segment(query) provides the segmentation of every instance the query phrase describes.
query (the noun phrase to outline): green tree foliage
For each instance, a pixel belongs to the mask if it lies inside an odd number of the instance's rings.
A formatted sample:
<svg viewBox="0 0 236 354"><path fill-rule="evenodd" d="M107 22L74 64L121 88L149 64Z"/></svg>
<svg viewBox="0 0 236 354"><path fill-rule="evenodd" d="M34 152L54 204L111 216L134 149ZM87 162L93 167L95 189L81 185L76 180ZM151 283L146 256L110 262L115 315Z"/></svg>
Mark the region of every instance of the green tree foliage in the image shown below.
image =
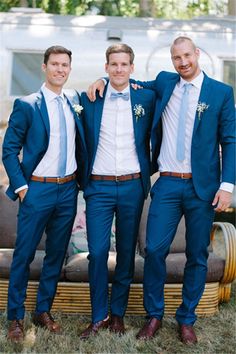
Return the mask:
<svg viewBox="0 0 236 354"><path fill-rule="evenodd" d="M223 15L227 14L227 7L229 0L148 0L27 0L28 7L37 7L42 8L45 12L59 14L68 14L81 16L87 14L96 14L110 16L123 16L127 17L150 16L158 18L175 19L191 19L189 18L205 15ZM20 6L20 0L0 0L0 11L7 11L12 7Z"/></svg>
<svg viewBox="0 0 236 354"><path fill-rule="evenodd" d="M92 14L98 14L108 16L139 16L139 0L95 0L97 1L91 0L67 0L65 5L66 13L71 14L77 15Z"/></svg>
<svg viewBox="0 0 236 354"><path fill-rule="evenodd" d="M20 1L18 0L1 0L0 3L0 11L2 12L6 12L12 7L18 7L20 3Z"/></svg>

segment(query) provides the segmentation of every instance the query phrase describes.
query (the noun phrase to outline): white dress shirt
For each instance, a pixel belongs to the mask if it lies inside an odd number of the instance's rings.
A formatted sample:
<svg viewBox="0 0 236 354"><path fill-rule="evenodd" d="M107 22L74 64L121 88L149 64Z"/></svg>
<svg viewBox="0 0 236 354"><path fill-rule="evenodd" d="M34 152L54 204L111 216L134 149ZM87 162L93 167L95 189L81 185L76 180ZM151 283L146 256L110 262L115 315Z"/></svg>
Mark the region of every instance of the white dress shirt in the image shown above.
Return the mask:
<svg viewBox="0 0 236 354"><path fill-rule="evenodd" d="M134 134L132 111L130 98L127 102L123 98L118 98L114 100L110 99L111 92L117 92L109 82L104 104L101 122L98 146L92 171L92 174L101 175L110 175L117 176L140 172L140 167L136 150ZM125 93L130 91L129 86L121 92Z"/></svg>
<svg viewBox="0 0 236 354"><path fill-rule="evenodd" d="M176 155L177 137L179 114L181 102L184 90L184 84L189 83L181 78L179 82L176 85L169 101L162 115L163 134L161 148L158 158L158 163L160 172L168 171L170 172L191 173L191 153L192 137L195 118L196 111L204 75L202 71L195 79L191 81L192 86L190 87L186 120L185 143L185 159L182 161L177 160ZM233 192L233 184L224 182L220 184L220 189L230 192Z"/></svg>
<svg viewBox="0 0 236 354"><path fill-rule="evenodd" d="M58 103L57 105L56 99L57 95L52 91L47 88L45 84L40 88L43 94L45 99L48 113L50 129L49 143L48 148L45 154L42 159L33 172L33 175L43 177L57 177L57 173L59 161L60 153L59 149L60 143L60 137ZM75 134L76 134L74 118L70 108L64 95L62 91L61 95L63 100L63 107L66 119L67 135L67 157L66 176L74 173L77 167L75 156ZM27 188L27 184L14 191L17 193L21 190Z"/></svg>

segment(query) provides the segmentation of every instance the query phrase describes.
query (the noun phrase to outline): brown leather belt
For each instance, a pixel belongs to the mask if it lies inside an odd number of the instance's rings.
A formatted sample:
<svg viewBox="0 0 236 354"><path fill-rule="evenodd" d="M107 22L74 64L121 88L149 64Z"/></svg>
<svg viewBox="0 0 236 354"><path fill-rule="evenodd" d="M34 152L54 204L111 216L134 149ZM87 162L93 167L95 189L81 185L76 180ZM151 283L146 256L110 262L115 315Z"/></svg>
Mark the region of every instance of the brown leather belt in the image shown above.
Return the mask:
<svg viewBox="0 0 236 354"><path fill-rule="evenodd" d="M169 172L160 172L160 176L168 176L177 177L183 179L191 179L192 177L192 173L185 173Z"/></svg>
<svg viewBox="0 0 236 354"><path fill-rule="evenodd" d="M63 184L65 183L76 179L76 174L72 174L64 177L47 177L31 176L31 180L33 181L47 183L52 183Z"/></svg>
<svg viewBox="0 0 236 354"><path fill-rule="evenodd" d="M134 174L130 174L118 176L100 175L91 175L90 178L91 180L100 181L113 181L118 182L131 180L135 179L139 179L141 176L141 174L139 173L132 173Z"/></svg>

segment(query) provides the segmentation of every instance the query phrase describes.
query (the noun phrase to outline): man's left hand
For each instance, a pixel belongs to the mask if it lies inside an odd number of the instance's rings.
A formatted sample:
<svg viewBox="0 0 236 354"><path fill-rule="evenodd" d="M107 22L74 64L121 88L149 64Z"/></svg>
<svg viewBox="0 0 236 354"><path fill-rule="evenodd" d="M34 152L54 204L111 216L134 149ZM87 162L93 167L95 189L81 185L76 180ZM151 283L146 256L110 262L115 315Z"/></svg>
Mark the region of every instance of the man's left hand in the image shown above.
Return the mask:
<svg viewBox="0 0 236 354"><path fill-rule="evenodd" d="M214 199L212 203L213 206L216 206L214 210L217 212L221 212L226 210L230 205L232 201L232 193L219 189L216 194Z"/></svg>

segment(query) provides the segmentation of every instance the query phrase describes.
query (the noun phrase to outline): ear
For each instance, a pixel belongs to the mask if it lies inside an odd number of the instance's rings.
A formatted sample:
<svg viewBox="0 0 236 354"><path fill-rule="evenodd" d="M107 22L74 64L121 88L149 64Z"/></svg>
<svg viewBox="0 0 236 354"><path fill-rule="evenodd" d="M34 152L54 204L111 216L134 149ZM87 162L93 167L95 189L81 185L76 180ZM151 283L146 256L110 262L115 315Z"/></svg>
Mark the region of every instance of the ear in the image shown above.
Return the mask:
<svg viewBox="0 0 236 354"><path fill-rule="evenodd" d="M131 64L130 74L131 72L131 75L134 71L134 64Z"/></svg>
<svg viewBox="0 0 236 354"><path fill-rule="evenodd" d="M105 72L108 73L108 63L105 63Z"/></svg>
<svg viewBox="0 0 236 354"><path fill-rule="evenodd" d="M198 58L200 57L200 50L201 49L197 48L196 47L195 52Z"/></svg>
<svg viewBox="0 0 236 354"><path fill-rule="evenodd" d="M42 71L45 72L46 70L46 64L43 63L41 67Z"/></svg>

